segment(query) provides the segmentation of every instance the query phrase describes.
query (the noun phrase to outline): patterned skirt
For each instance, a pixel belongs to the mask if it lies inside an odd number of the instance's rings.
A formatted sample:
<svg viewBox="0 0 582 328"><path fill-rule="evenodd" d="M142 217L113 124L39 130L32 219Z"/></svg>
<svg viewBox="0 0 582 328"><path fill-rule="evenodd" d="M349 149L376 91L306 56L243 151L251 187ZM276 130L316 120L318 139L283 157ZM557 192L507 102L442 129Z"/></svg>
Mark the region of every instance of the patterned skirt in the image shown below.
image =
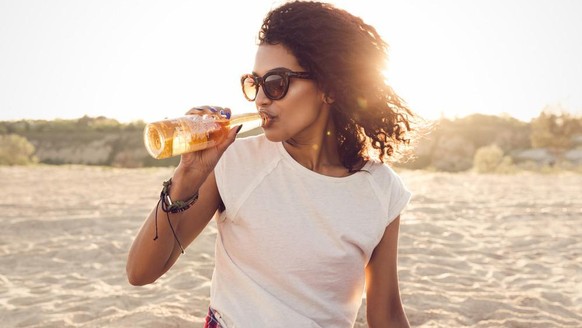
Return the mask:
<svg viewBox="0 0 582 328"><path fill-rule="evenodd" d="M204 328L226 328L221 325L221 324L217 318L217 315L215 311L211 308L209 308L209 310L205 319L205 321Z"/></svg>

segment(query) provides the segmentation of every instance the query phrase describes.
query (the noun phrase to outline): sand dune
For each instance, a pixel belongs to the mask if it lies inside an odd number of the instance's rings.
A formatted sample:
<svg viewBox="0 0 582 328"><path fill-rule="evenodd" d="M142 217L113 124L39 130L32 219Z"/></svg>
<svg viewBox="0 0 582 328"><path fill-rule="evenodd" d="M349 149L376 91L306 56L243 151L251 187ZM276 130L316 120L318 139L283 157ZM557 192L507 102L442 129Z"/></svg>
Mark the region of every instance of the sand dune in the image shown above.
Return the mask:
<svg viewBox="0 0 582 328"><path fill-rule="evenodd" d="M403 301L411 324L416 327L582 327L582 174L547 175L525 174L509 176L435 173L404 171L401 175L415 196L403 216L400 245L400 276ZM125 279L125 259L132 238L157 199L162 181L171 175L172 169L118 169L76 166L39 166L35 167L0 167L0 305L0 326L9 327L201 327L208 304L216 229L212 223L171 270L155 284L144 287L131 287ZM363 304L356 327L366 327Z"/></svg>

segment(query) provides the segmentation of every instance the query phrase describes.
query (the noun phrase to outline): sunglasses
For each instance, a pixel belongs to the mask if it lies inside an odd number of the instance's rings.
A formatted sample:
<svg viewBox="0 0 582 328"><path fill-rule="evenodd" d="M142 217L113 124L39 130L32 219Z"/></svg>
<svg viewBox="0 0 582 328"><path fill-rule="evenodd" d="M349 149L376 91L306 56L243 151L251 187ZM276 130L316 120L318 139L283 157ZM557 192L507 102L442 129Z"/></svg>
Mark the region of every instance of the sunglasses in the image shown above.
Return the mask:
<svg viewBox="0 0 582 328"><path fill-rule="evenodd" d="M312 79L311 74L307 72L297 72L281 70L268 71L262 78L253 74L246 74L241 77L242 90L245 97L248 101L254 101L258 93L259 87L262 87L267 98L271 100L280 100L285 96L289 88L290 78Z"/></svg>

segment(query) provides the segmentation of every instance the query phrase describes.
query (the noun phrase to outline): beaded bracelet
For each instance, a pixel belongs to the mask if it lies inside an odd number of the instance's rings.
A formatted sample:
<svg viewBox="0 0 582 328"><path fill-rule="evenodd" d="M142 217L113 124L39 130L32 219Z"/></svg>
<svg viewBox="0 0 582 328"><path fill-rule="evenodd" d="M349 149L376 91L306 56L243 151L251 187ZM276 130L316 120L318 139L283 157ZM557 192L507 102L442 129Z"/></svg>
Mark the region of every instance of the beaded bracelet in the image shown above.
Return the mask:
<svg viewBox="0 0 582 328"><path fill-rule="evenodd" d="M163 188L160 194L160 198L156 207L155 216L155 234L154 241L158 239L158 230L157 219L158 209L160 206L166 214L168 222L174 237L180 248L182 254L184 254L184 249L181 244L178 238L169 216L169 213L179 213L184 211L190 208L198 199L199 195L198 191L191 197L184 201L172 201L169 195L170 189L172 183L171 178L168 180L163 182Z"/></svg>

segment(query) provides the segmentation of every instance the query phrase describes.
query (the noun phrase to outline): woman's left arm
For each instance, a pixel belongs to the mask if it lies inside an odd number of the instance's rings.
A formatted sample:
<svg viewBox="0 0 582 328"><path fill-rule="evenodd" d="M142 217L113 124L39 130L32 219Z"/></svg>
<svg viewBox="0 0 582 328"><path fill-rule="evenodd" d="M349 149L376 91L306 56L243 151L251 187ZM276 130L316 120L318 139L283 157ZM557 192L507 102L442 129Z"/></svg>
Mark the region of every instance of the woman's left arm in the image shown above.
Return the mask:
<svg viewBox="0 0 582 328"><path fill-rule="evenodd" d="M410 327L401 301L398 283L397 263L398 239L400 220L400 215L387 226L381 240L374 250L370 260L366 268L366 286L367 320L370 328L387 327Z"/></svg>

